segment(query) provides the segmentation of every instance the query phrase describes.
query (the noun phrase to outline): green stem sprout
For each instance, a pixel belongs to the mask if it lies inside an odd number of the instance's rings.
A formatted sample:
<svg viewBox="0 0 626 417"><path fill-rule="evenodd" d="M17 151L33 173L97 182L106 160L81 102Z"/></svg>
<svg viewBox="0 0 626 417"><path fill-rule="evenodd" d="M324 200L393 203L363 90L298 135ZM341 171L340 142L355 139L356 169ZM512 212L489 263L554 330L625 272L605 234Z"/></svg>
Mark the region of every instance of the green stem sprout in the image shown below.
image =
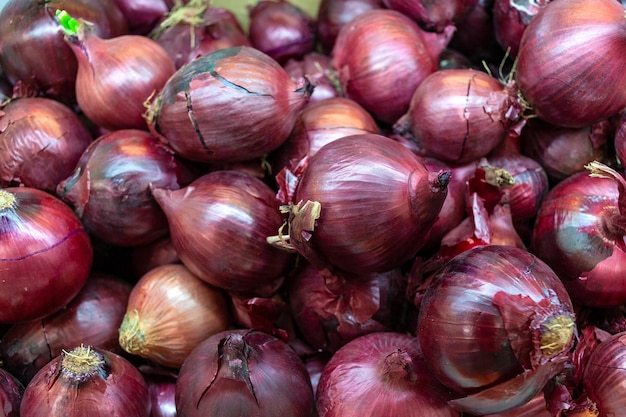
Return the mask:
<svg viewBox="0 0 626 417"><path fill-rule="evenodd" d="M71 16L67 11L63 10L56 10L56 17L62 27L64 31L67 35L76 35L81 24L78 20Z"/></svg>

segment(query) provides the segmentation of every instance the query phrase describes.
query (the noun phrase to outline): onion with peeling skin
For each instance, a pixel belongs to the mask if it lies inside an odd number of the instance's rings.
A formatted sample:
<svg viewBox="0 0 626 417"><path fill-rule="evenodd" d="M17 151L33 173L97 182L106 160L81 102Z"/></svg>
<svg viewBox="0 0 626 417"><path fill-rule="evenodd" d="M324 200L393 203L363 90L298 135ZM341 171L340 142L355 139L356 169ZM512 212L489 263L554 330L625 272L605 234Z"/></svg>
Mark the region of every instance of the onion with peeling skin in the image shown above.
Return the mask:
<svg viewBox="0 0 626 417"><path fill-rule="evenodd" d="M123 416L150 417L150 399L147 385L144 378L137 368L126 359L111 352L89 346L81 346L65 351L43 367L26 387L20 409L20 417L46 417L55 416L76 417L100 417Z"/></svg>
<svg viewBox="0 0 626 417"><path fill-rule="evenodd" d="M255 159L273 151L286 140L293 127L297 115L308 101L312 88L308 80L302 80L302 84L294 82L280 65L274 59L252 47L242 46L221 49L200 57L181 68L171 77L150 105L147 116L151 130L160 135L181 157L200 162L237 162Z"/></svg>
<svg viewBox="0 0 626 417"><path fill-rule="evenodd" d="M230 322L230 315L225 298L221 291L196 277L184 265L172 264L156 267L141 277L133 287L119 331L119 343L124 350L132 354L141 356L160 365L176 369L180 367L190 352L201 342L210 336L226 329Z"/></svg>
<svg viewBox="0 0 626 417"><path fill-rule="evenodd" d="M61 310L40 320L23 323L13 324L0 341L0 355L6 368L26 385L40 369L63 351L84 343L120 354L122 350L118 343L118 330L124 316L132 285L114 276L95 272L91 274L81 291Z"/></svg>
<svg viewBox="0 0 626 417"><path fill-rule="evenodd" d="M4 369L0 368L0 414L3 417L19 417L19 411L24 389L23 384L13 375Z"/></svg>
<svg viewBox="0 0 626 417"><path fill-rule="evenodd" d="M14 187L0 190L0 322L12 323L40 319L60 310L82 289L90 273L93 260L93 250L91 241L81 222L67 205L52 195L43 191L27 187Z"/></svg>
<svg viewBox="0 0 626 417"><path fill-rule="evenodd" d="M78 116L68 107L55 100L39 97L26 97L11 101L3 107L0 116L0 175L1 185L5 187L21 185L40 189L54 194L58 183L71 173L83 152L92 141L92 136Z"/></svg>

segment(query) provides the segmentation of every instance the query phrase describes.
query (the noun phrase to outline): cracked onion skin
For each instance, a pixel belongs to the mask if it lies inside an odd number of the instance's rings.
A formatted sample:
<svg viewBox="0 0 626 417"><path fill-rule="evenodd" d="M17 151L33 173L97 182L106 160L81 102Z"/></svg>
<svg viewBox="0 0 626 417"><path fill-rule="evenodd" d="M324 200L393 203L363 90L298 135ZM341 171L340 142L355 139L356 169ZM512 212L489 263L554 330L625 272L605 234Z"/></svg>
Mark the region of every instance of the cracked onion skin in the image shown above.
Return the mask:
<svg viewBox="0 0 626 417"><path fill-rule="evenodd" d="M261 51L248 46L237 46L218 50L207 54L180 68L168 81L148 109L147 116L150 129L161 136L178 154L187 159L200 162L237 162L251 160L269 153L283 143L291 132L298 114L308 102L313 87L306 78L297 84L276 61Z"/></svg>
<svg viewBox="0 0 626 417"><path fill-rule="evenodd" d="M77 295L84 285L90 273L94 254L90 238L80 221L69 207L53 195L37 189L26 187L11 187L0 190L0 322L13 323L39 319L58 311Z"/></svg>

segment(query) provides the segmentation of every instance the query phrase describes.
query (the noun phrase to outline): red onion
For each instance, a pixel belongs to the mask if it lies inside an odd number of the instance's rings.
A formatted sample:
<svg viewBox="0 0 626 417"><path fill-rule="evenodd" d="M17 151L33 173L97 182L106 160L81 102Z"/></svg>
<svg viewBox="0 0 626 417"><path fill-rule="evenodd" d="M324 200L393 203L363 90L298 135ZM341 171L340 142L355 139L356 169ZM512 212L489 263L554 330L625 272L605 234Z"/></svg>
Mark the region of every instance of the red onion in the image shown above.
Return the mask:
<svg viewBox="0 0 626 417"><path fill-rule="evenodd" d="M541 260L526 250L510 246L484 245L468 250L450 260L439 270L426 290L420 305L417 333L426 362L436 377L445 385L459 393L461 397L450 402L461 411L479 415L502 412L524 404L538 394L549 379L559 372L573 343L576 332L573 309L568 293L557 275Z"/></svg>
<svg viewBox="0 0 626 417"><path fill-rule="evenodd" d="M291 132L297 115L307 102L311 92L311 85L304 79L304 85L297 85L277 62L265 54L251 47L243 46L218 50L198 58L177 71L165 85L148 110L148 117L152 129L159 132L176 152L187 159L203 162L230 162L250 160L264 155L280 146Z"/></svg>
<svg viewBox="0 0 626 417"><path fill-rule="evenodd" d="M26 385L40 369L63 351L84 343L117 353L123 352L118 343L118 330L123 318L131 289L131 285L114 276L98 273L92 273L79 293L61 310L40 320L15 324L11 326L0 342L0 354L7 369Z"/></svg>
<svg viewBox="0 0 626 417"><path fill-rule="evenodd" d="M423 28L429 31L442 32L446 26L456 24L464 20L467 15L477 4L479 0L441 0L437 1L423 0L416 1L412 0L382 0L387 8L398 11L408 16L414 20Z"/></svg>
<svg viewBox="0 0 626 417"><path fill-rule="evenodd" d="M312 417L315 408L314 397L309 376L303 362L297 355L284 341L260 331L235 329L222 332L208 338L193 350L180 370L176 387L176 403L178 415L188 417L212 416L231 417L247 416L266 417Z"/></svg>
<svg viewBox="0 0 626 417"><path fill-rule="evenodd" d="M0 297L0 322L10 323L40 319L61 309L82 289L89 275L93 258L93 249L88 235L80 221L68 206L52 195L43 191L27 187L0 189L0 269L2 273Z"/></svg>
<svg viewBox="0 0 626 417"><path fill-rule="evenodd" d="M63 352L40 370L26 387L20 409L20 417L48 417L53 416L80 417L84 416L103 417L119 416L150 417L150 399L146 382L139 370L127 360L111 352L89 346L81 346Z"/></svg>
<svg viewBox="0 0 626 417"><path fill-rule="evenodd" d="M362 134L343 137L327 144L311 157L297 185L289 220L289 241L294 248L318 269L340 270L352 274L365 274L388 271L408 261L425 243L428 237L428 231L435 221L445 199L450 171L429 172L422 160L401 144L384 136L373 134ZM372 230L384 230L385 233L371 234Z"/></svg>
<svg viewBox="0 0 626 417"><path fill-rule="evenodd" d="M186 4L180 3L173 8L159 23L149 36L162 46L169 54L177 69L201 56L220 49L237 46L251 46L250 41L233 12L225 8L213 7L205 0L192 0Z"/></svg>
<svg viewBox="0 0 626 417"><path fill-rule="evenodd" d="M176 378L170 376L148 375L144 375L149 390L151 406L151 412L150 417L177 417L177 413L176 409L175 400Z"/></svg>
<svg viewBox="0 0 626 417"><path fill-rule="evenodd" d="M54 193L58 183L69 175L74 168L83 152L92 141L91 134L76 114L63 104L55 100L44 98L26 97L11 101L3 108L0 117L0 178L2 186L22 185Z"/></svg>
<svg viewBox="0 0 626 417"><path fill-rule="evenodd" d="M485 415L481 417L553 417L553 415L548 411L545 398L543 392L540 392L528 402L520 406L501 413Z"/></svg>
<svg viewBox="0 0 626 417"><path fill-rule="evenodd" d="M313 349L334 352L342 346L361 335L381 331L401 330L403 325L401 316L404 308L403 304L406 285L406 278L399 268L382 273L369 274L352 280L341 277L325 277L323 273L310 265L306 264L295 272L288 283L289 291L289 305L294 321L298 327L303 338Z"/></svg>
<svg viewBox="0 0 626 417"><path fill-rule="evenodd" d="M613 129L610 121L605 119L592 125L578 128L570 128L552 125L539 119L530 119L521 132L521 145L523 154L533 159L543 167L550 180L554 184L578 172L585 170L585 165L593 161L609 162L612 153L610 147L610 141L613 134Z"/></svg>
<svg viewBox="0 0 626 417"><path fill-rule="evenodd" d="M177 189L190 183L197 176L184 161L177 157L172 150L147 131L131 129L123 129L110 132L96 139L86 150L71 174L58 184L57 195L71 206L90 233L107 242L122 246L131 246L150 243L167 234L169 229L165 215L151 194L151 188Z"/></svg>
<svg viewBox="0 0 626 417"><path fill-rule="evenodd" d="M439 56L439 62L438 69L468 69L472 67L472 63L469 58L460 52L454 50L450 48L446 48Z"/></svg>
<svg viewBox="0 0 626 417"><path fill-rule="evenodd" d="M261 0L249 8L249 38L252 46L267 54L281 64L285 64L290 59L301 58L306 54L314 50L315 42L315 23L313 19L307 12L297 5L286 1L279 1Z"/></svg>
<svg viewBox="0 0 626 417"><path fill-rule="evenodd" d="M626 52L626 43L624 39L624 6L613 0L553 0L541 9L528 25L521 40L517 61L516 77L520 91L534 114L548 123L569 127L583 127L613 116L626 106L626 89L622 88L626 81L625 63L621 60Z"/></svg>
<svg viewBox="0 0 626 417"><path fill-rule="evenodd" d="M320 417L356 417L393 416L422 417L460 417L460 413L451 408L445 401L451 397L450 392L439 383L430 372L425 361L416 338L402 333L378 332L359 337L345 345L334 354L322 371L317 391L317 407Z"/></svg>
<svg viewBox="0 0 626 417"><path fill-rule="evenodd" d="M441 160L456 163L466 163L484 157L503 141L507 128L519 117L521 109L517 102L514 85L510 83L504 84L492 76L484 72L471 69L452 69L437 71L425 78L412 95L409 110L394 124L394 130L403 135L407 135L417 141L422 148L430 155Z"/></svg>
<svg viewBox="0 0 626 417"><path fill-rule="evenodd" d="M626 373L626 333L618 333L600 344L594 349L585 368L583 381L585 393L597 407L600 416L620 415L626 407L626 396L624 392Z"/></svg>
<svg viewBox="0 0 626 417"><path fill-rule="evenodd" d="M142 35L146 35L164 15L168 13L171 7L169 0L113 0L124 16L129 26L130 31L135 34Z"/></svg>
<svg viewBox="0 0 626 417"><path fill-rule="evenodd" d="M626 166L626 112L622 112L621 116L616 120L615 125L615 131L613 145L614 150L617 160L622 166Z"/></svg>
<svg viewBox="0 0 626 417"><path fill-rule="evenodd" d="M375 9L360 14L341 28L332 51L333 66L337 71L345 95L359 103L379 121L388 124L392 124L407 111L414 91L423 80L437 69L438 61L429 49L417 24L406 16L393 10Z"/></svg>
<svg viewBox="0 0 626 417"><path fill-rule="evenodd" d="M365 109L353 100L342 97L333 97L308 106L297 117L293 130L283 145L273 152L269 157L274 172L278 172L285 167L294 170L295 166L305 157L311 157L323 146L341 137L357 134L376 134L380 131L375 121Z"/></svg>
<svg viewBox="0 0 626 417"><path fill-rule="evenodd" d="M449 44L452 49L461 53L465 56L473 63L475 68L484 68L484 63L491 64L500 64L503 59L504 52L497 41L493 16L494 0L479 0L463 20L454 25L456 29L453 37Z"/></svg>
<svg viewBox="0 0 626 417"><path fill-rule="evenodd" d="M131 291L123 321L119 329L119 342L121 347L129 353L141 356L161 365L172 368L179 368L193 348L208 337L226 329L230 322L230 315L224 295L218 289L207 284L195 276L184 265L173 264L156 267L140 278Z"/></svg>
<svg viewBox="0 0 626 417"><path fill-rule="evenodd" d="M242 172L232 171L215 171L204 175L180 190L153 189L153 196L163 209L168 219L171 239L182 262L193 273L206 282L222 289L254 296L271 296L279 287L292 260L291 254L276 249L266 242L266 237L276 232L282 222L279 206L272 189L260 180Z"/></svg>
<svg viewBox="0 0 626 417"><path fill-rule="evenodd" d="M128 33L128 25L121 12L112 1L91 0L53 0L44 2L37 0L11 0L6 2L0 13L0 64L9 81L14 85L22 83L42 95L70 104L75 102L75 85L78 65L75 56L60 34L58 23L54 17L55 9L65 9L74 16L93 23L94 32L105 39Z"/></svg>
<svg viewBox="0 0 626 417"><path fill-rule="evenodd" d="M624 231L623 220L626 195L626 180L623 175L603 164L591 163L588 167L591 172L582 172L573 175L558 184L550 190L539 210L532 237L533 252L550 265L564 282L574 302L584 305L603 308L617 306L626 303L626 286L624 282L626 275L626 249L624 245Z"/></svg>
<svg viewBox="0 0 626 417"><path fill-rule="evenodd" d="M4 417L19 417L19 410L24 390L23 384L14 376L4 369L0 368L0 414Z"/></svg>
<svg viewBox="0 0 626 417"><path fill-rule="evenodd" d="M333 48L340 29L346 24L352 21L356 16L370 10L381 9L384 7L382 0L320 0L316 22L317 28L317 37L323 49L326 53L330 53Z"/></svg>
<svg viewBox="0 0 626 417"><path fill-rule="evenodd" d="M330 56L314 51L305 54L301 59L291 59L286 62L283 67L292 79L296 81L305 77L309 79L314 87L314 89L307 104L309 106L320 101L330 98L340 96L340 86L338 85L337 75L332 67L332 64Z"/></svg>
<svg viewBox="0 0 626 417"><path fill-rule="evenodd" d="M106 39L101 38L92 29L88 22L75 20L65 11L57 10L57 17L65 33L64 39L73 51L78 62L78 72L76 78L76 96L79 107L90 120L99 126L110 130L123 129L147 129L146 121L144 117L146 101L159 91L176 69L167 52L156 42L144 36L136 35L127 35Z"/></svg>
<svg viewBox="0 0 626 417"><path fill-rule="evenodd" d="M494 29L496 38L503 50L507 50L511 57L516 57L518 53L520 42L523 34L528 24L535 16L550 0L531 0L522 2L514 0L495 0L493 10Z"/></svg>
<svg viewBox="0 0 626 417"><path fill-rule="evenodd" d="M291 344L295 339L295 329L289 311L289 306L280 293L276 294L271 297L246 297L230 293L231 308L233 315L233 321L236 327L262 331L277 337Z"/></svg>

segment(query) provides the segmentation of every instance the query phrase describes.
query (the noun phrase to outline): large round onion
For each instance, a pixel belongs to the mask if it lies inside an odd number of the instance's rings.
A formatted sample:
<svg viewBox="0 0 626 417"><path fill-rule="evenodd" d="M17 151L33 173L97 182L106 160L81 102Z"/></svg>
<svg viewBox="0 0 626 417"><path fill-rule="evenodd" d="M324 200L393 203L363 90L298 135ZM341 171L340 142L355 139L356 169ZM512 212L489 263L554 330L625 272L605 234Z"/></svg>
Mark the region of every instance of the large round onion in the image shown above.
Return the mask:
<svg viewBox="0 0 626 417"><path fill-rule="evenodd" d="M148 118L152 129L160 133L176 152L187 159L203 162L230 162L250 160L262 156L280 146L287 138L293 127L298 112L307 104L312 88L306 79L301 86L295 83L276 61L255 48L242 46L221 49L200 57L181 68L172 76L152 103L148 112Z"/></svg>
<svg viewBox="0 0 626 417"><path fill-rule="evenodd" d="M320 270L337 268L346 272L356 274L387 271L399 266L411 258L426 243L429 228L433 225L445 199L450 171L429 172L421 159L401 144L387 137L375 134L361 134L343 137L327 144L318 150L310 159L297 186L289 225L290 241L302 255Z"/></svg>
<svg viewBox="0 0 626 417"><path fill-rule="evenodd" d="M554 0L545 5L533 18L526 28L519 47L516 77L522 95L537 116L552 124L569 127L582 127L613 116L626 107L626 61L626 42L624 23L624 7L620 2L612 0Z"/></svg>
<svg viewBox="0 0 626 417"><path fill-rule="evenodd" d="M502 412L523 404L539 393L549 379L560 371L574 342L576 332L573 308L569 295L559 278L546 264L526 250L510 246L486 245L472 248L451 259L438 272L428 287L420 304L417 334L427 364L438 379L445 385L459 393L460 398L450 401L459 410L479 415Z"/></svg>
<svg viewBox="0 0 626 417"><path fill-rule="evenodd" d="M271 188L260 180L248 174L232 170L211 172L200 177L187 186L178 190L155 189L152 193L167 216L172 242L181 260L191 272L203 280L219 288L250 295L269 296L274 293L291 263L291 254L278 250L267 243L266 237L276 233L283 221L275 195Z"/></svg>

